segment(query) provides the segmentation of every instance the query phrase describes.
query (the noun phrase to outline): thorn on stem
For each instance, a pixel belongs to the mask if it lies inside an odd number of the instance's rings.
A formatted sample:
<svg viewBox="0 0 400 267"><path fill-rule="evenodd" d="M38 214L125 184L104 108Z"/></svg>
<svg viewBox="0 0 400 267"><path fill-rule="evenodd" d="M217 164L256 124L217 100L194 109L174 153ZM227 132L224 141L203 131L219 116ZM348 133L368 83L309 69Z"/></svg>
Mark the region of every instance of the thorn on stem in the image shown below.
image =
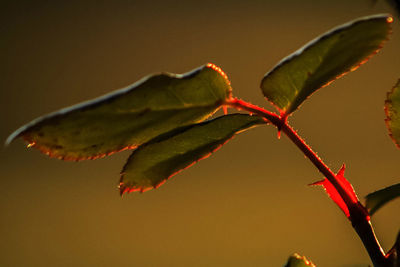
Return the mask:
<svg viewBox="0 0 400 267"><path fill-rule="evenodd" d="M285 114L285 113L281 111L279 118L280 122L277 126L278 132L277 136L278 138L279 140L281 136L281 132L282 126L286 124L287 122L287 114Z"/></svg>
<svg viewBox="0 0 400 267"><path fill-rule="evenodd" d="M224 115L227 115L228 113L228 106L227 105L223 105L222 109L223 108Z"/></svg>
<svg viewBox="0 0 400 267"><path fill-rule="evenodd" d="M278 128L277 137L279 140L281 137L281 129Z"/></svg>

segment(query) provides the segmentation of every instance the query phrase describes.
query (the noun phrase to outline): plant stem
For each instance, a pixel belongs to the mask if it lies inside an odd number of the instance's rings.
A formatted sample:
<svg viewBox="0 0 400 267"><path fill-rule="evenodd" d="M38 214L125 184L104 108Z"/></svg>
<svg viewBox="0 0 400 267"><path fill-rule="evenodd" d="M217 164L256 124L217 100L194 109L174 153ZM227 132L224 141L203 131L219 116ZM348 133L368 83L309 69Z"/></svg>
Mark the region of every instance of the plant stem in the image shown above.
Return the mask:
<svg viewBox="0 0 400 267"><path fill-rule="evenodd" d="M324 162L316 154L286 122L285 124L281 126L282 131L285 133L317 168L333 185L340 195L346 204L349 210L350 216L349 218L353 227L359 236L363 243L375 267L376 266L385 266L386 258L384 253L376 237L372 227L368 213L364 206L359 202L355 203L351 201L350 197L340 184L337 181L336 176Z"/></svg>
<svg viewBox="0 0 400 267"><path fill-rule="evenodd" d="M367 210L360 202L355 203L352 201L350 196L337 180L336 175L322 160L288 124L285 117L284 119L276 114L259 107L236 98L230 99L230 100L225 104L239 110L244 110L252 114L256 114L264 118L276 126L278 130L284 132L288 137L304 154L335 188L345 203L349 210L350 215L349 218L353 227L359 236L363 243L375 267L381 267L388 266L388 262L382 249L374 233Z"/></svg>

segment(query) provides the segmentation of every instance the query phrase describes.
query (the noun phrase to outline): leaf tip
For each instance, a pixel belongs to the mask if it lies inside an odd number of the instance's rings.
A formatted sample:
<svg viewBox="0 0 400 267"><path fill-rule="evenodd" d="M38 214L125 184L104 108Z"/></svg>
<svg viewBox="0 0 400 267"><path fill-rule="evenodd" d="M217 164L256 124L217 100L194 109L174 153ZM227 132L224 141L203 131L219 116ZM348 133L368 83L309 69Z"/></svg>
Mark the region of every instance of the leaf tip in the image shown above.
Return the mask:
<svg viewBox="0 0 400 267"><path fill-rule="evenodd" d="M125 192L126 194L126 189L123 182L120 182L117 188L118 188L121 198Z"/></svg>
<svg viewBox="0 0 400 267"><path fill-rule="evenodd" d="M118 186L119 192L121 197L125 194L130 194L128 193L136 192L143 193L148 191L152 189L156 189L164 183L165 181L162 182L156 185L149 186L139 185L133 185L127 184L123 181L124 177L124 173L122 173L121 176L120 182Z"/></svg>
<svg viewBox="0 0 400 267"><path fill-rule="evenodd" d="M298 266L303 266L316 267L316 265L305 257L306 256L301 256L297 253L294 253L294 254L290 256L286 265L285 266L285 267Z"/></svg>
<svg viewBox="0 0 400 267"><path fill-rule="evenodd" d="M21 132L19 129L13 132L13 133L9 135L5 141L4 145L7 146L11 144L16 138L20 137Z"/></svg>

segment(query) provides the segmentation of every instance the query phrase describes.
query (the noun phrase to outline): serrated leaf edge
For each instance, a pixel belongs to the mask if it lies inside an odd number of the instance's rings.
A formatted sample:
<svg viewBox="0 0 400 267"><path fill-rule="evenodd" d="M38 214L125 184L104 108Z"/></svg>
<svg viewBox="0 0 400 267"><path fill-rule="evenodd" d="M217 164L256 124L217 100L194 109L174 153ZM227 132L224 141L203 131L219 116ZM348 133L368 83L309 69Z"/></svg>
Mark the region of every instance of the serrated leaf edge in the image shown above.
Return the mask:
<svg viewBox="0 0 400 267"><path fill-rule="evenodd" d="M224 71L219 67L212 63L208 63L183 74L177 74L168 72L164 72L147 75L134 83L123 88L115 90L102 96L67 107L51 113L41 116L22 126L9 135L5 142L5 146L7 146L13 142L17 137L22 137L27 144L27 148L35 148L40 152L52 158L55 158L66 161L74 161L93 160L101 158L126 150L132 150L137 148L137 145L124 146L113 150L110 150L104 153L89 157L76 157L59 154L57 155L53 154L50 149L39 145L28 137L22 135L29 129L42 121L66 114L66 113L83 108L83 110L95 107L96 105L103 104L103 100L107 102L113 100L113 99L129 92L155 76L164 75L173 78L182 79L187 78L206 68L212 69L221 75L224 79L229 88L228 99L232 99L232 89L230 80ZM216 113L216 112L224 103L217 101L214 105L219 106L211 113L203 119L206 119ZM196 107L202 107L201 105Z"/></svg>
<svg viewBox="0 0 400 267"><path fill-rule="evenodd" d="M396 146L396 147L400 149L400 143L397 142L393 136L393 135L390 124L392 120L391 121L390 114L390 109L392 108L388 107L392 104L392 101L389 99L394 92L395 88L399 88L400 91L400 78L390 91L386 93L386 98L384 107L384 111L386 116L385 120L385 124L388 130L389 134L390 137Z"/></svg>
<svg viewBox="0 0 400 267"><path fill-rule="evenodd" d="M326 38L338 31L344 28L352 26L364 21L371 19L378 18L386 18L389 25L392 23L393 19L391 15L387 14L375 14L377 15L366 16L335 27L312 40L304 45L299 49L289 55L285 57L280 61L269 71L265 74L260 84L260 88L262 88L262 83L265 78L278 70L292 59L301 55L305 51L312 47L316 43L321 40ZM281 117L285 118L289 116L300 108L304 102L316 92L325 87L329 85L336 80L349 73L356 70L362 65L367 62L370 58L379 52L383 46L385 42L389 40L389 37L392 32L392 28L390 25L387 37L381 43L375 51L370 54L361 61L358 64L347 71L340 74L317 89L307 96L304 101L293 110L288 113L284 110L282 110L275 104L265 96L264 96L266 100L280 112ZM287 110L290 110L290 104Z"/></svg>
<svg viewBox="0 0 400 267"><path fill-rule="evenodd" d="M120 174L120 181L118 187L121 196L126 193L138 192L142 193L150 190L159 188L162 185L168 180L182 171L187 169L194 165L200 161L209 157L237 135L252 128L259 126L250 122L249 123L250 127L243 126L242 129L235 132L228 136L224 142L220 144L214 149L210 152L202 157L194 161L187 166L179 170L172 174L162 181L152 186L146 187L140 187L142 186L137 187L128 185L123 182L124 178L126 163L124 166ZM152 143L160 137L157 137L140 146L142 147L146 146ZM199 124L192 124L194 125L187 126L183 132L188 130ZM211 122L211 120L201 123L202 124ZM217 119L223 117L223 116L216 118ZM265 121L266 125L269 122Z"/></svg>

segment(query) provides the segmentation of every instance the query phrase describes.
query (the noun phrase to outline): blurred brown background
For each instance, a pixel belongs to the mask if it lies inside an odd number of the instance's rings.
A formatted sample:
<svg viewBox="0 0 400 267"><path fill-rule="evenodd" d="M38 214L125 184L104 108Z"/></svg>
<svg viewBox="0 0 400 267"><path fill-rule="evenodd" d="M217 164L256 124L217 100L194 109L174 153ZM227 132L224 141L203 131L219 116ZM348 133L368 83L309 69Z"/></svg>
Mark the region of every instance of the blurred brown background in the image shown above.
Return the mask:
<svg viewBox="0 0 400 267"><path fill-rule="evenodd" d="M284 136L278 141L274 127L260 127L241 134L210 158L179 174L158 189L142 194L130 194L121 199L117 190L119 172L130 152L125 152L103 159L85 162L64 162L49 158L34 150L27 150L20 139L0 151L0 266L282 266L291 253L298 252L305 255L319 266L367 266L370 260L347 219L320 188L311 188L306 185L323 177ZM222 68L231 79L235 95L257 104L270 108L263 98L258 85L264 74L281 59L318 35L335 26L365 15L394 12L383 0L374 6L369 0L304 1L284 0L234 1L127 1L2 1L0 12L0 140L4 140L15 129L38 116L103 94L127 85L151 73L162 71L183 73L208 62L213 62ZM400 153L388 136L384 121L383 105L386 93L400 77L400 19L394 19L394 34L381 52L358 70L344 77L313 95L289 121L335 172L343 162L347 165L346 177L354 184L360 198L372 191L400 181ZM378 212L372 219L384 249L390 249L400 226L400 201L395 201Z"/></svg>

